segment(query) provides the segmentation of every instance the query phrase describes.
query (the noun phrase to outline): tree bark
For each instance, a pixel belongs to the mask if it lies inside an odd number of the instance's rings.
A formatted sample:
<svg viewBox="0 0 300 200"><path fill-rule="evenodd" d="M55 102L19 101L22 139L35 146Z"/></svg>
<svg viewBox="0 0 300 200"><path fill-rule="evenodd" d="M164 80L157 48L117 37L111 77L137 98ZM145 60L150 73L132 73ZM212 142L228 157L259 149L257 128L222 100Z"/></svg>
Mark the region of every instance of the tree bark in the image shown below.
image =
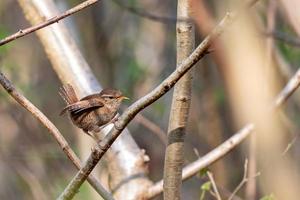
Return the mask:
<svg viewBox="0 0 300 200"><path fill-rule="evenodd" d="M168 129L168 144L165 157L164 178L164 200L176 200L181 198L182 169L184 161L184 140L186 129L190 105L191 98L192 76L192 71L188 71L178 82L175 86L173 96ZM190 17L190 0L178 0L177 11L177 18L182 19L187 19L176 23L177 43L177 66L186 58L190 55L194 48L194 25L189 21Z"/></svg>

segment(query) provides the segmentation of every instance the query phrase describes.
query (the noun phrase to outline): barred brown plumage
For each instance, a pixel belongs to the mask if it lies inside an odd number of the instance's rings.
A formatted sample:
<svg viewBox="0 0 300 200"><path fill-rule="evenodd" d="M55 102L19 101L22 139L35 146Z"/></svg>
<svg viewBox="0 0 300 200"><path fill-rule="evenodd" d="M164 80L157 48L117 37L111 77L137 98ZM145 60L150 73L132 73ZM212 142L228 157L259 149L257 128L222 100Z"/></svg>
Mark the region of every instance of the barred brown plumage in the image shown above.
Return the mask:
<svg viewBox="0 0 300 200"><path fill-rule="evenodd" d="M61 88L59 93L63 99L68 105L61 111L60 115L62 115L67 112L68 112L73 124L80 128L89 135L91 136L90 131L99 131L100 127L110 122L116 115L117 111L120 106L123 99L129 99L122 95L121 91L114 89L105 89L98 93L89 95L79 100L73 88L70 84L66 84Z"/></svg>

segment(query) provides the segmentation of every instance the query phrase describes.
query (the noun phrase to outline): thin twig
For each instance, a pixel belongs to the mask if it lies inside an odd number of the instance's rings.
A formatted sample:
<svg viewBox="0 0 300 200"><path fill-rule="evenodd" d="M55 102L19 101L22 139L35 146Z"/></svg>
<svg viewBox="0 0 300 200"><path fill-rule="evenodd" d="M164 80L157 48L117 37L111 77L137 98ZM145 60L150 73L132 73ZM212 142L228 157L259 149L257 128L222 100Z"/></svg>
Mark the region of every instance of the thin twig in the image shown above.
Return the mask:
<svg viewBox="0 0 300 200"><path fill-rule="evenodd" d="M278 108L285 103L288 98L292 95L299 86L300 84L300 69L298 69L294 76L290 78L288 82L284 88L279 94L276 99L274 104L274 108Z"/></svg>
<svg viewBox="0 0 300 200"><path fill-rule="evenodd" d="M217 198L216 192L215 194L214 192L210 190L209 192L213 197Z"/></svg>
<svg viewBox="0 0 300 200"><path fill-rule="evenodd" d="M254 178L260 175L260 173L256 173L254 176L250 177L248 177L248 159L246 159L244 165L244 173L242 181L241 181L232 193L228 199L228 200L232 200L236 194L244 185L244 184L248 182L250 178Z"/></svg>
<svg viewBox="0 0 300 200"><path fill-rule="evenodd" d="M43 28L57 22L73 14L98 2L100 0L88 0L70 9L59 15L53 17L41 23L22 30L22 29L15 33L1 40L0 41L0 46L19 38L29 34Z"/></svg>
<svg viewBox="0 0 300 200"><path fill-rule="evenodd" d="M99 161L125 128L130 121L143 109L151 104L157 100L170 90L184 74L188 71L203 57L204 57L207 51L214 40L217 37L224 32L225 28L232 23L237 13L229 13L229 11L221 21L205 39L201 43L193 52L193 53L178 66L175 71L166 78L163 82L150 92L146 95L133 104L119 117L114 127L110 133L106 135L104 139L96 146L82 168L75 176L68 185L58 198L59 199L72 199L75 194ZM245 6L243 10L254 4L257 0L253 0Z"/></svg>
<svg viewBox="0 0 300 200"><path fill-rule="evenodd" d="M209 166L217 161L222 158L234 148L246 139L252 132L255 128L255 124L249 123L231 137L224 142L222 144L215 148L204 156L191 163L185 167L184 167L182 175L182 179L185 180L197 174L201 170ZM300 85L300 69L299 69L282 90L277 96L274 102L274 110L275 110L282 106L286 101L296 90ZM148 189L147 198L152 198L160 194L163 190L163 181L161 180Z"/></svg>
<svg viewBox="0 0 300 200"><path fill-rule="evenodd" d="M217 200L222 200L222 199L216 185L215 181L213 177L213 174L212 173L208 171L207 174L209 179L212 184L214 192L215 192L215 196Z"/></svg>
<svg viewBox="0 0 300 200"><path fill-rule="evenodd" d="M248 173L248 176L251 176L256 173L257 169L256 150L256 135L254 134L252 134L249 140L250 140L249 145L249 170L248 170L245 165L245 172L247 169ZM247 183L245 190L245 193L246 199L253 200L255 200L256 194L256 186L257 188L256 182L257 181L253 180L248 182ZM244 161L247 162L248 162L248 160ZM248 168L248 165L247 166Z"/></svg>
<svg viewBox="0 0 300 200"><path fill-rule="evenodd" d="M185 180L197 174L201 170L209 166L215 162L220 159L228 153L235 147L239 144L246 138L247 138L254 129L254 124L248 124L242 129L236 133L220 145L202 157L191 163L185 167L183 169L182 175L182 179ZM151 187L149 189L147 194L147 198L152 198L156 196L162 192L163 190L163 180L160 180L160 181L156 183Z"/></svg>
<svg viewBox="0 0 300 200"><path fill-rule="evenodd" d="M156 124L141 114L138 114L134 119L139 123L150 130L152 132L157 136L164 145L167 145L167 136L165 132Z"/></svg>
<svg viewBox="0 0 300 200"><path fill-rule="evenodd" d="M289 34L280 32L281 31L271 31L273 32L268 32L264 34L268 37L274 37L274 39L281 41L285 43L299 48L300 46L300 39L298 37L294 37Z"/></svg>
<svg viewBox="0 0 300 200"><path fill-rule="evenodd" d="M286 154L295 143L297 141L298 137L298 135L296 135L292 140L292 141L288 143L287 147L285 149L282 153L282 156L285 156Z"/></svg>
<svg viewBox="0 0 300 200"><path fill-rule="evenodd" d="M113 2L121 8L124 9L129 12L140 17L142 17L150 20L155 21L162 23L175 23L178 21L184 22L188 22L192 21L190 19L182 18L178 18L170 16L160 16L150 13L149 12L145 10L140 8L134 7L127 5L119 0L113 0Z"/></svg>
<svg viewBox="0 0 300 200"><path fill-rule="evenodd" d="M78 169L82 168L81 167L81 162L62 135L53 123L37 108L25 97L20 93L19 93L10 81L0 72L0 83L2 86L8 93L10 95L24 108L32 114L41 124L47 128L50 134L51 134L67 156L72 162L76 167ZM105 190L105 189L95 177L91 174L88 179L90 183L101 196L105 199L109 200L113 200L113 199L112 195Z"/></svg>
<svg viewBox="0 0 300 200"><path fill-rule="evenodd" d="M248 180L247 176L248 174L248 159L246 159L244 165L244 174L242 180L234 190L228 199L228 200L232 200L235 195Z"/></svg>

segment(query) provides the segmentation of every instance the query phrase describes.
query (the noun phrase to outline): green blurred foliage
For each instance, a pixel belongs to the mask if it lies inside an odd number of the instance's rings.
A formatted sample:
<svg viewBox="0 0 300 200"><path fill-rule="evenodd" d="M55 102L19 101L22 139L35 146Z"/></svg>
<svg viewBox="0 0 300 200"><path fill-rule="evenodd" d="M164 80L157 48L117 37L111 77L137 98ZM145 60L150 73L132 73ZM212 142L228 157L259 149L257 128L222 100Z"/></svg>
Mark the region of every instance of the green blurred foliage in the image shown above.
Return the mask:
<svg viewBox="0 0 300 200"><path fill-rule="evenodd" d="M267 195L260 198L259 200L275 200L275 198L273 194L269 194L271 195Z"/></svg>
<svg viewBox="0 0 300 200"><path fill-rule="evenodd" d="M146 73L145 72L144 68L141 66L139 64L134 58L131 58L127 64L125 69L125 73L124 76L128 78L124 79L122 79L126 81L125 84L127 86L134 86L141 81L142 81ZM127 92L131 94L132 94L134 87L126 87L132 91L125 91Z"/></svg>
<svg viewBox="0 0 300 200"><path fill-rule="evenodd" d="M218 106L220 106L224 105L224 104L226 100L226 98L224 88L219 87L215 87L217 88L214 88L213 92L215 101Z"/></svg>
<svg viewBox="0 0 300 200"><path fill-rule="evenodd" d="M298 47L296 47L281 40L276 40L276 42L280 51L284 57L291 65L291 66L296 67L298 68L300 61L300 48ZM286 37L297 38L298 38L295 33L288 24L285 23L280 20L279 21L277 27L279 33L285 35Z"/></svg>
<svg viewBox="0 0 300 200"><path fill-rule="evenodd" d="M85 182L80 188L78 193L77 194L76 196L75 194L74 200L90 199L94 199L91 197L93 197L90 191L93 190L95 190L88 184L90 183ZM99 197L99 200L103 199Z"/></svg>
<svg viewBox="0 0 300 200"><path fill-rule="evenodd" d="M0 58L3 58L9 49L13 44L12 43L8 43L8 44L0 46ZM0 39L3 39L9 35L9 31L8 30L4 25L0 25Z"/></svg>
<svg viewBox="0 0 300 200"><path fill-rule="evenodd" d="M203 168L205 169L200 170L199 174L200 176L201 177L206 176L208 171L210 170L207 168Z"/></svg>
<svg viewBox="0 0 300 200"><path fill-rule="evenodd" d="M211 189L212 183L210 181L206 181L208 182L203 183L201 187L201 190L204 191L210 191Z"/></svg>
<svg viewBox="0 0 300 200"><path fill-rule="evenodd" d="M206 193L210 191L212 186L212 183L209 181L206 182L202 184L200 190L201 188L200 200L204 200L205 198Z"/></svg>
<svg viewBox="0 0 300 200"><path fill-rule="evenodd" d="M280 51L287 61L293 66L298 67L300 62L300 48L291 46L290 44L286 44L285 42L279 41L278 42L278 46L280 50Z"/></svg>

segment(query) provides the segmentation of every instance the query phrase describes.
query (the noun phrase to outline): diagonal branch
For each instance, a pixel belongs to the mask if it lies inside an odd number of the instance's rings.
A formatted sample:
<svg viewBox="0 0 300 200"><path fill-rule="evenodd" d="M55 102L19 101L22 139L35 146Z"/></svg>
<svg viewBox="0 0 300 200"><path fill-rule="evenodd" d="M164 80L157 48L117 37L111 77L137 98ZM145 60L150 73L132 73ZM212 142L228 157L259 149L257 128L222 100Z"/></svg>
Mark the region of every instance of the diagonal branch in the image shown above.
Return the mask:
<svg viewBox="0 0 300 200"><path fill-rule="evenodd" d="M274 38L274 39L282 42L292 46L297 47L299 48L300 46L300 41L299 37L296 37L292 35L278 31L273 31L271 32L267 32L263 33L266 37L270 37Z"/></svg>
<svg viewBox="0 0 300 200"><path fill-rule="evenodd" d="M215 194L214 194L217 200L222 200L219 192L215 181L213 175L209 170L207 173L207 175L209 179L212 184L213 188Z"/></svg>
<svg viewBox="0 0 300 200"><path fill-rule="evenodd" d="M22 94L18 92L9 80L0 72L0 83L5 90L23 107L33 115L41 124L47 128L49 132L54 138L60 146L69 159L70 159L77 169L81 169L81 162L62 135L53 123L37 108L27 99ZM93 175L89 175L88 180L90 183L95 189L104 199L111 200L113 199L112 195L106 191L100 183Z"/></svg>
<svg viewBox="0 0 300 200"><path fill-rule="evenodd" d="M234 148L242 142L252 133L256 126L252 123L249 123L231 137L224 142L222 144L215 148L204 156L198 159L192 163L183 168L182 179L185 180L197 174L201 170L209 166L217 161L222 158ZM279 93L274 102L273 107L274 110L279 109L296 90L300 85L300 69L295 73L295 74L288 82L281 92ZM163 181L161 180L150 187L147 194L147 198L152 198L159 194L163 191Z"/></svg>
<svg viewBox="0 0 300 200"><path fill-rule="evenodd" d="M139 114L133 119L138 123L139 123L149 130L158 137L161 142L166 146L167 144L167 136L165 132L156 124L141 114Z"/></svg>
<svg viewBox="0 0 300 200"><path fill-rule="evenodd" d="M175 71L166 78L163 82L150 92L130 106L119 118L111 132L95 147L84 165L84 167L78 172L58 198L59 199L72 199L75 194L99 161L117 138L125 128L130 121L143 109L151 104L157 100L170 90L184 74L192 68L200 59L206 55L208 49L212 43L215 38L219 36L223 32L226 27L232 23L237 13L227 13L225 17L221 21L205 39L201 43L193 52L193 53L178 66ZM252 5L259 0L253 0L245 6L242 10Z"/></svg>
<svg viewBox="0 0 300 200"><path fill-rule="evenodd" d="M73 14L78 12L83 9L88 7L98 2L100 0L88 0L70 9L59 15L53 17L47 20L36 25L19 31L1 40L0 41L0 46L1 46L12 41L29 34L34 32L45 27L57 22Z"/></svg>

